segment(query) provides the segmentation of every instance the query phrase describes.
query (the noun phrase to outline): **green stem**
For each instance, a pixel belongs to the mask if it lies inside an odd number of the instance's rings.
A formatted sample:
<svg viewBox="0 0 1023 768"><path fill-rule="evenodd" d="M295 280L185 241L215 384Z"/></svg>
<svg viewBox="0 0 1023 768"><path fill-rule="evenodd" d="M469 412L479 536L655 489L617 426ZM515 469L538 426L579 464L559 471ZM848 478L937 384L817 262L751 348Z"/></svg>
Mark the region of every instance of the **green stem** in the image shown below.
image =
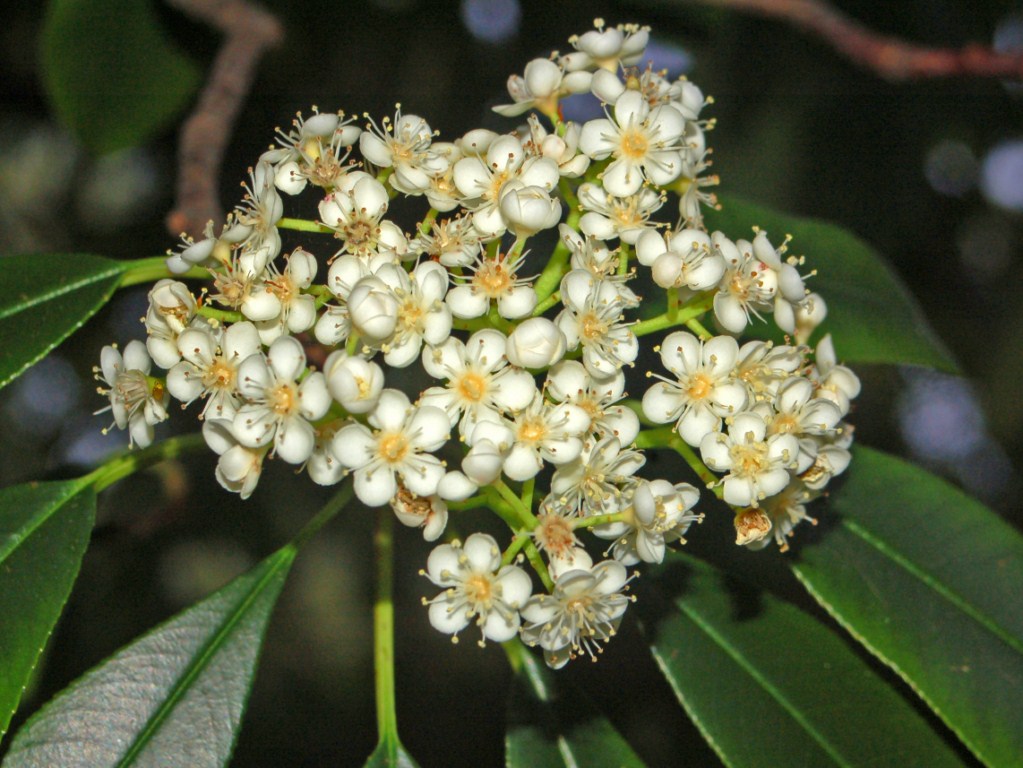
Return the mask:
<svg viewBox="0 0 1023 768"><path fill-rule="evenodd" d="M201 432L167 439L141 450L127 450L111 458L84 478L87 483L91 483L98 493L121 479L166 460L173 459L205 445Z"/></svg>
<svg viewBox="0 0 1023 768"><path fill-rule="evenodd" d="M534 317L540 316L549 309L557 304L560 300L560 291L556 291L545 299L539 302L537 306L532 313Z"/></svg>
<svg viewBox="0 0 1023 768"><path fill-rule="evenodd" d="M577 518L571 522L573 530L581 528L588 528L610 523L621 522L626 520L626 516L623 512L598 515L584 518Z"/></svg>
<svg viewBox="0 0 1023 768"><path fill-rule="evenodd" d="M166 267L166 256L141 259L129 262L130 266L126 266L117 287L122 288L144 283L151 283L163 278L188 279L209 279L209 271L200 267L193 267L183 274L179 275L172 274Z"/></svg>
<svg viewBox="0 0 1023 768"><path fill-rule="evenodd" d="M469 510L479 508L485 506L488 502L486 494L480 494L458 502L452 501L446 502L449 510Z"/></svg>
<svg viewBox="0 0 1023 768"><path fill-rule="evenodd" d="M335 231L316 221L293 218L281 218L276 225L278 228L299 231L327 234L331 234Z"/></svg>
<svg viewBox="0 0 1023 768"><path fill-rule="evenodd" d="M723 498L723 487L718 476L709 469L697 455L693 448L686 443L682 438L676 435L670 442L670 447L679 454L714 494L719 498Z"/></svg>
<svg viewBox="0 0 1023 768"><path fill-rule="evenodd" d="M677 436L673 426L666 426L658 428L643 430L637 436L634 442L637 449L662 448L666 448L671 446L671 441Z"/></svg>
<svg viewBox="0 0 1023 768"><path fill-rule="evenodd" d="M703 341L707 341L714 336L696 319L692 318L687 320L685 324L687 328L688 328Z"/></svg>
<svg viewBox="0 0 1023 768"><path fill-rule="evenodd" d="M347 506L353 495L353 488L351 484L347 484L334 495L321 509L316 515L305 524L292 541L296 548L301 547L328 522Z"/></svg>
<svg viewBox="0 0 1023 768"><path fill-rule="evenodd" d="M554 583L540 554L534 543L530 539L525 542L525 551L527 558L544 585L548 592L553 591Z"/></svg>
<svg viewBox="0 0 1023 768"><path fill-rule="evenodd" d="M388 507L383 507L377 513L377 523L373 538L376 567L376 595L373 612L375 685L377 722L379 743L397 746L398 738L395 699L394 643L393 574L393 537L394 515Z"/></svg>
<svg viewBox="0 0 1023 768"><path fill-rule="evenodd" d="M228 310L221 310L205 304L197 308L197 314L224 323L233 323L243 321L244 317L240 312Z"/></svg>
<svg viewBox="0 0 1023 768"><path fill-rule="evenodd" d="M529 533L523 530L515 534L510 545L505 551L502 556L502 566L508 565L512 563L522 548L531 538Z"/></svg>
<svg viewBox="0 0 1023 768"><path fill-rule="evenodd" d="M712 307L714 294L710 292L691 301L673 311L669 310L662 314L631 326L633 333L637 336L641 336L683 324L702 315Z"/></svg>
<svg viewBox="0 0 1023 768"><path fill-rule="evenodd" d="M492 483L492 487L500 494L517 515L521 523L525 525L530 529L536 527L536 519L532 514L531 509L524 504L523 499L516 494L501 480L497 479Z"/></svg>

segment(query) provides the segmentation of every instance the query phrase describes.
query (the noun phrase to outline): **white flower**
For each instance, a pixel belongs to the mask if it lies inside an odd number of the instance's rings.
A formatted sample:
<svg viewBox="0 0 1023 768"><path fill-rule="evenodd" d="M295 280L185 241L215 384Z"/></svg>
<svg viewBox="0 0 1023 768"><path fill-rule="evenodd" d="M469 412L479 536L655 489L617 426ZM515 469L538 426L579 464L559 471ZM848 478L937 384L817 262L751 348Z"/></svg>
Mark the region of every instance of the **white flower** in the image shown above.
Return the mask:
<svg viewBox="0 0 1023 768"><path fill-rule="evenodd" d="M314 448L315 434L310 422L321 418L327 413L331 401L323 374L319 372L309 373L299 384L299 380L306 370L306 356L301 343L293 337L283 335L271 345L265 357L261 354L250 355L238 368L238 389L247 402L238 409L233 421L233 432L240 443L246 447L259 448L273 443L276 454L287 463L301 464L308 460Z"/></svg>
<svg viewBox="0 0 1023 768"><path fill-rule="evenodd" d="M580 219L579 226L582 232L599 240L608 240L616 237L629 244L635 244L643 232L657 225L649 222L650 216L662 206L665 199L663 195L648 187L641 188L636 194L622 198L616 197L600 186L585 182L579 187L578 196L582 208L586 211Z"/></svg>
<svg viewBox="0 0 1023 768"><path fill-rule="evenodd" d="M214 279L214 287L217 292L211 295L211 299L233 310L239 311L249 320L256 322L272 320L279 317L281 312L280 300L270 287L265 282L265 267L255 274L241 264L237 258L233 262L225 265L225 271L216 273Z"/></svg>
<svg viewBox="0 0 1023 768"><path fill-rule="evenodd" d="M195 299L185 284L169 279L162 279L156 283L149 293L149 306L145 319L147 334L146 347L154 362L161 368L168 369L180 360L177 342L179 334L187 328L195 317L196 309Z"/></svg>
<svg viewBox="0 0 1023 768"><path fill-rule="evenodd" d="M573 350L581 344L583 348L583 363L593 376L606 378L615 374L619 369L635 360L639 351L639 340L624 321L624 306L615 283L596 279L588 270L572 270L561 281L560 294L564 308L555 319L555 323L565 336L568 350Z"/></svg>
<svg viewBox="0 0 1023 768"><path fill-rule="evenodd" d="M348 474L345 468L332 453L333 438L341 424L341 420L335 419L314 428L315 440L313 451L305 464L305 469L311 480L320 486L331 486L340 482Z"/></svg>
<svg viewBox="0 0 1023 768"><path fill-rule="evenodd" d="M773 403L761 402L752 409L764 419L768 427L768 434L790 434L797 438L800 448L795 473L800 474L808 469L815 461L818 451L818 443L815 438L834 436L836 428L841 418L841 413L838 405L827 399L815 397L814 387L811 381L802 377L791 377L782 384Z"/></svg>
<svg viewBox="0 0 1023 768"><path fill-rule="evenodd" d="M356 414L367 413L375 408L383 389L384 373L378 364L363 357L350 355L344 350L335 350L326 359L323 366L329 392L349 413Z"/></svg>
<svg viewBox="0 0 1023 768"><path fill-rule="evenodd" d="M249 498L257 486L261 474L263 461L270 446L254 448L241 445L235 436L230 421L211 418L204 421L202 431L205 442L219 456L215 472L215 476L219 484L227 491L239 494L242 499Z"/></svg>
<svg viewBox="0 0 1023 768"><path fill-rule="evenodd" d="M202 411L202 417L232 420L239 405L238 368L243 361L261 351L259 336L254 324L242 320L231 325L222 334L216 335L211 330L203 328L188 329L181 334L178 341L182 360L170 369L167 376L167 388L171 395L186 405L201 397L209 397Z"/></svg>
<svg viewBox="0 0 1023 768"><path fill-rule="evenodd" d="M704 463L714 472L728 472L724 479L724 501L735 506L759 506L761 501L782 491L790 480L789 469L794 467L799 451L798 441L792 435L784 434L767 435L767 426L762 417L754 413L744 412L735 416L728 428L728 434L713 432L705 436L699 446Z"/></svg>
<svg viewBox="0 0 1023 768"><path fill-rule="evenodd" d="M432 495L428 497L417 496L399 483L398 490L390 502L391 507L399 521L405 526L423 529L423 537L425 541L435 541L444 531L448 518L448 508L446 503L439 495Z"/></svg>
<svg viewBox="0 0 1023 768"><path fill-rule="evenodd" d="M591 236L582 236L563 223L559 228L562 241L571 251L570 265L573 270L586 270L596 278L609 284L614 288L624 308L633 308L639 306L641 300L626 283L633 277L632 273L619 274L620 256L620 249L610 250L605 242Z"/></svg>
<svg viewBox="0 0 1023 768"><path fill-rule="evenodd" d="M821 339L815 351L815 369L811 371L811 377L815 382L817 389L817 396L829 399L838 404L843 417L848 413L852 400L859 395L861 387L860 381L854 372L846 366L838 364L834 346L829 333Z"/></svg>
<svg viewBox="0 0 1023 768"><path fill-rule="evenodd" d="M528 575L518 566L501 564L501 551L493 537L476 532L466 539L464 546L457 541L436 547L429 556L425 574L433 584L445 590L424 604L429 604L429 618L431 625L439 631L453 635L453 640L474 619L482 634L481 647L488 638L494 642L505 642L515 637L520 627L519 609L530 597L532 586Z"/></svg>
<svg viewBox="0 0 1023 768"><path fill-rule="evenodd" d="M537 297L531 282L533 278L519 278L517 272L525 260L526 254L510 257L506 254L498 253L491 259L482 249L477 255L475 263L467 267L473 276L467 278L456 276L457 284L447 293L447 301L454 316L465 319L470 319L484 315L490 308L492 302L496 302L499 314L508 319L518 319L530 315L537 304Z"/></svg>
<svg viewBox="0 0 1023 768"><path fill-rule="evenodd" d="M452 312L444 300L448 287L448 272L442 265L431 261L422 261L410 273L398 264L384 264L376 273L376 278L388 286L394 297L394 330L385 338L375 333L369 335L373 346L379 346L384 352L384 360L389 366L400 368L408 366L418 357L424 341L432 345L439 344L449 337L452 325ZM357 320L353 303L355 295L354 290L349 304L356 327L367 327L361 320Z"/></svg>
<svg viewBox="0 0 1023 768"><path fill-rule="evenodd" d="M508 228L520 239L525 239L543 230L556 226L560 220L562 210L560 200L550 196L549 190L538 186L526 186L521 180L515 179L505 184L500 193L499 208Z"/></svg>
<svg viewBox="0 0 1023 768"><path fill-rule="evenodd" d="M594 21L595 29L569 39L576 51L561 57L566 69L570 71L601 68L614 72L621 66L630 66L640 61L649 41L649 27L632 24L622 24L615 27L605 28L604 20L597 17Z"/></svg>
<svg viewBox="0 0 1023 768"><path fill-rule="evenodd" d="M557 163L545 157L528 157L521 141L513 135L505 135L494 140L487 148L485 159L479 155L464 157L454 164L453 179L463 198L463 204L473 212L472 221L477 230L486 240L498 236L506 230L507 224L499 209L501 193L506 183L516 178L527 186L537 186L549 191L557 185L560 175Z"/></svg>
<svg viewBox="0 0 1023 768"><path fill-rule="evenodd" d="M608 437L585 448L579 457L570 463L559 466L552 479L549 505L582 517L609 514L620 511L622 488L645 463L645 456L637 450L622 450L622 446L616 437Z"/></svg>
<svg viewBox="0 0 1023 768"><path fill-rule="evenodd" d="M724 258L707 233L696 229L684 229L678 231L661 234L648 230L639 237L636 244L636 253L639 263L652 268L652 277L659 286L666 289L685 287L697 292L708 290L718 285L725 271Z"/></svg>
<svg viewBox="0 0 1023 768"><path fill-rule="evenodd" d="M99 388L99 394L109 397L110 405L95 413L112 412L115 424L119 429L129 429L129 444L144 448L151 444L154 436L153 426L167 418L166 407L169 401L169 396L163 383L148 376L152 363L145 345L141 341L133 340L125 346L123 357L115 346L105 346L101 351L100 367L94 369L97 379L107 385L108 389Z"/></svg>
<svg viewBox="0 0 1023 768"><path fill-rule="evenodd" d="M583 445L581 437L589 427L589 417L583 409L571 404L547 404L538 393L530 405L512 416L511 423L484 421L477 422L472 434L473 447L481 439L491 441L495 446L510 445L502 466L504 473L513 480L522 481L532 478L541 470L544 461L559 465L572 461L581 453Z"/></svg>
<svg viewBox="0 0 1023 768"><path fill-rule="evenodd" d="M353 329L372 347L380 347L394 335L398 322L399 300L389 285L376 275L369 275L357 281L347 298L348 319Z"/></svg>
<svg viewBox="0 0 1023 768"><path fill-rule="evenodd" d="M421 395L419 404L442 408L448 415L452 426L459 422L459 432L464 436L470 435L476 422L480 420L499 420L501 411L516 411L525 408L533 399L537 391L533 376L523 369L508 365L505 353L508 339L495 329L484 329L475 333L465 342L453 337L448 338L441 345L424 350L422 358L423 366L431 376L448 380L447 386L427 388Z"/></svg>
<svg viewBox="0 0 1023 768"><path fill-rule="evenodd" d="M595 527L592 532L598 537L615 540L611 550L615 558L626 566L641 562L659 563L663 561L667 543L681 539L692 523L702 521L703 515L689 512L699 499L699 490L687 483L672 484L666 480L659 479L650 481L641 480L630 488L630 503L625 512L631 517L629 522L616 523Z"/></svg>
<svg viewBox="0 0 1023 768"><path fill-rule="evenodd" d="M734 369L738 355L738 344L732 337L720 336L703 343L689 332L679 331L667 335L660 348L660 355L663 365L676 376L676 382L663 378L647 390L642 401L644 415L655 423L676 422L676 430L689 445L699 445L703 437L720 429L721 419L739 412L746 406L747 396L746 387L734 379Z"/></svg>
<svg viewBox="0 0 1023 768"><path fill-rule="evenodd" d="M670 105L664 105L651 109L650 105L640 92L628 90L620 96L614 106L614 119L607 118L588 121L583 125L579 143L581 151L596 161L614 158L599 176L604 187L612 196L627 197L639 191L645 180L660 187L669 184L681 174L682 139L687 123L680 112Z"/></svg>
<svg viewBox="0 0 1023 768"><path fill-rule="evenodd" d="M562 360L549 370L546 382L546 395L556 402L567 402L581 407L591 417L590 433L602 438L615 436L623 446L631 444L639 433L640 425L638 415L630 408L615 404L625 397L625 377L622 370L608 378L593 378L580 362L573 360Z"/></svg>
<svg viewBox="0 0 1023 768"><path fill-rule="evenodd" d="M558 362L565 354L567 342L564 334L551 320L540 317L527 319L518 325L509 336L506 354L511 363L522 368L537 369L545 368Z"/></svg>
<svg viewBox="0 0 1023 768"><path fill-rule="evenodd" d="M581 568L564 571L557 577L552 595L538 594L530 598L521 611L523 621L522 638L529 645L543 647L546 663L553 668L561 668L570 660L585 652L593 658L602 650L602 644L614 636L630 600L623 592L630 580L624 565L612 560L602 562L590 568Z"/></svg>
<svg viewBox="0 0 1023 768"><path fill-rule="evenodd" d="M782 552L789 549L788 540L797 524L805 520L813 525L817 525L817 520L807 514L806 505L819 495L810 490L798 480L793 480L783 491L765 502L763 511L771 521L775 541ZM766 536L748 544L750 549L759 549L767 545L769 540Z"/></svg>
<svg viewBox="0 0 1023 768"><path fill-rule="evenodd" d="M280 253L281 238L275 225L283 215L283 203L274 184L274 172L269 163L260 160L250 172L251 185L245 185L246 193L241 203L235 208L234 216L237 227L247 232L245 239L241 243L241 252L238 257L249 274L258 274Z"/></svg>
<svg viewBox="0 0 1023 768"><path fill-rule="evenodd" d="M320 218L324 225L334 230L342 243L342 251L368 259L376 253L388 253L400 257L407 248L407 241L401 229L392 222L382 219L389 207L389 198L386 188L372 176L360 171L348 173L335 191L324 198L319 205Z"/></svg>
<svg viewBox="0 0 1023 768"><path fill-rule="evenodd" d="M457 216L451 219L442 220L434 224L429 233L420 231L416 238L409 242L408 253L413 256L423 255L437 260L445 267L468 267L480 253L480 238L472 224L471 218Z"/></svg>
<svg viewBox="0 0 1023 768"><path fill-rule="evenodd" d="M529 153L549 158L557 163L562 178L578 178L585 174L591 162L589 157L579 151L578 145L581 128L577 123L569 122L563 124L563 134L548 133L535 114L531 114L528 119L530 137L525 146Z"/></svg>
<svg viewBox="0 0 1023 768"><path fill-rule="evenodd" d="M445 472L443 463L430 453L440 448L448 440L450 427L447 415L441 410L432 406L412 407L407 397L398 390L384 389L368 419L375 432L361 424L351 423L339 430L334 438L333 451L338 460L354 473L354 489L359 499L368 506L383 506L397 493L399 479L408 490L418 496L430 496L436 493L439 483Z"/></svg>
<svg viewBox="0 0 1023 768"><path fill-rule="evenodd" d="M350 148L358 139L362 129L352 124L354 117L346 120L344 114L317 114L314 109L314 115L306 121L300 113L292 123L293 127L288 133L278 130L278 141L282 148L265 154L266 159L278 164L274 182L280 190L290 195L296 195L304 189L307 182L326 189L332 189L339 184L351 168L344 164L350 153Z"/></svg>
<svg viewBox="0 0 1023 768"><path fill-rule="evenodd" d="M769 342L755 341L746 342L740 349L735 371L736 377L746 384L753 400L769 399L774 398L781 383L796 372L804 363L804 348L785 345L774 345Z"/></svg>
<svg viewBox="0 0 1023 768"><path fill-rule="evenodd" d="M278 271L274 264L270 263L265 285L278 299L280 307L280 314L275 318L258 322L257 327L263 344L269 344L284 333L298 334L312 327L316 320L315 297L302 291L309 288L316 275L318 265L315 256L299 247L287 257L287 263L283 272Z"/></svg>
<svg viewBox="0 0 1023 768"><path fill-rule="evenodd" d="M429 188L431 178L446 169L447 164L444 158L430 151L433 134L429 124L422 118L414 114L402 115L399 107L396 112L393 124L385 118L382 130L373 122L359 138L360 150L364 158L379 168L393 167L394 171L389 178L390 185L398 191L410 195L421 195Z"/></svg>
<svg viewBox="0 0 1023 768"><path fill-rule="evenodd" d="M557 105L560 98L566 95L586 92L589 88L591 76L588 72L577 71L566 74L562 67L550 60L537 58L526 63L523 76L511 75L507 83L508 92L515 103L495 106L492 110L506 117L514 117L534 108L549 116L557 114Z"/></svg>
<svg viewBox="0 0 1023 768"><path fill-rule="evenodd" d="M711 239L720 249L726 261L726 270L714 299L714 313L722 328L732 333L741 333L749 322L751 314L763 320L758 311L772 311L778 291L778 274L770 265L757 258L750 243L741 239L734 243L719 232L714 232Z"/></svg>

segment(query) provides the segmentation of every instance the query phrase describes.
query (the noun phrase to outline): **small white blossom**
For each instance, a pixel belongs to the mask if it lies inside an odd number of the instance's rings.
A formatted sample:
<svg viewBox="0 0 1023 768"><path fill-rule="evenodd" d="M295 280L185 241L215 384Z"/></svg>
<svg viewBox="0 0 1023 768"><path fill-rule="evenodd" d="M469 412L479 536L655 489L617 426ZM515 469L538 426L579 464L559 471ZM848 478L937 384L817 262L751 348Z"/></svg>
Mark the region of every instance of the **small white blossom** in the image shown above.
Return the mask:
<svg viewBox="0 0 1023 768"><path fill-rule="evenodd" d="M660 348L660 357L663 365L676 376L675 381L658 376L661 380L648 389L642 401L643 413L654 423L676 422L675 427L682 438L690 445L699 445L705 436L718 431L722 419L737 413L746 407L747 388L733 377L739 346L732 337L720 336L703 343L689 332L679 331L667 335Z"/></svg>
<svg viewBox="0 0 1023 768"><path fill-rule="evenodd" d="M630 580L624 565L610 559L589 568L570 569L559 574L551 595L539 594L530 598L521 611L523 621L522 638L529 645L540 645L544 652L546 663L553 668L561 668L570 660L584 652L594 658L602 649L602 645L615 635L630 600L623 592Z"/></svg>
<svg viewBox="0 0 1023 768"><path fill-rule="evenodd" d="M233 432L240 443L246 447L259 448L273 443L275 453L288 463L301 464L308 460L314 448L315 436L311 422L323 417L329 408L331 400L323 374L319 372L306 373L306 357L300 341L291 336L282 336L271 345L265 357L261 354L252 355L242 362L238 369L238 389L247 402L239 408L233 420Z"/></svg>
<svg viewBox="0 0 1023 768"><path fill-rule="evenodd" d="M515 637L520 627L519 609L529 599L532 587L529 577L518 565L501 565L501 551L492 536L476 533L469 536L463 545L458 541L436 547L429 556L425 574L434 585L445 590L424 604L429 604L429 618L431 625L439 631L452 635L454 639L474 619L482 634L481 645L488 639L494 642L505 642Z"/></svg>
<svg viewBox="0 0 1023 768"><path fill-rule="evenodd" d="M201 397L208 397L202 412L203 417L231 420L240 404L238 369L243 361L262 350L258 332L252 323L244 321L232 324L221 334L214 334L212 330L203 328L188 329L180 335L178 342L182 360L171 368L167 376L167 388L171 395L186 405Z"/></svg>
<svg viewBox="0 0 1023 768"><path fill-rule="evenodd" d="M564 334L555 323L548 319L540 317L526 319L509 335L506 353L510 362L522 368L536 369L545 368L556 363L564 356L567 346L567 342Z"/></svg>
<svg viewBox="0 0 1023 768"><path fill-rule="evenodd" d="M334 192L326 196L319 204L320 218L324 225L334 230L342 243L341 251L349 253L368 259L378 253L385 253L400 257L407 250L407 241L401 229L392 222L382 218L389 208L389 198L386 188L372 176L360 171L348 173Z"/></svg>
<svg viewBox="0 0 1023 768"><path fill-rule="evenodd" d="M588 270L572 270L563 278L560 288L561 297L564 308L555 319L555 323L565 336L568 350L575 350L580 344L583 349L583 364L594 377L608 377L635 360L639 352L639 341L625 322L623 312L624 306L616 285L612 282L596 279Z"/></svg>
<svg viewBox="0 0 1023 768"><path fill-rule="evenodd" d="M269 449L269 445L255 448L242 445L235 436L230 421L212 418L204 421L202 431L205 442L219 456L215 472L215 476L219 484L227 491L238 494L242 500L249 498L254 491L260 478L264 459Z"/></svg>
<svg viewBox="0 0 1023 768"><path fill-rule="evenodd" d="M549 116L557 114L557 105L560 98L569 94L584 93L589 89L591 77L589 72L579 71L567 73L553 60L536 58L526 64L523 76L511 75L507 83L508 92L515 103L495 106L492 110L506 117L515 117L534 108Z"/></svg>
<svg viewBox="0 0 1023 768"><path fill-rule="evenodd" d="M424 350L422 358L423 366L431 376L449 380L445 387L429 387L420 397L419 404L440 407L448 414L451 425L459 424L459 432L464 436L470 435L476 422L482 420L500 420L500 412L521 410L531 403L537 391L533 376L523 369L508 365L506 356L507 338L495 329L483 329L473 334L465 343L452 336L437 346Z"/></svg>
<svg viewBox="0 0 1023 768"><path fill-rule="evenodd" d="M524 262L526 254L515 256L499 253L491 257L481 250L473 264L468 266L471 277L455 277L456 285L447 293L447 301L454 316L465 319L480 317L488 312L492 302L496 302L498 313L506 319L520 319L532 313L537 304L537 297L532 285L532 277L518 278L518 271Z"/></svg>
<svg viewBox="0 0 1023 768"><path fill-rule="evenodd" d="M448 440L450 428L447 416L442 410L430 406L412 407L407 397L398 390L384 389L368 419L373 431L361 424L351 422L336 433L333 444L334 455L354 474L354 490L359 499L368 506L383 506L397 494L399 480L413 494L426 497L435 494L445 472L443 464L431 452L439 449Z"/></svg>
<svg viewBox="0 0 1023 768"><path fill-rule="evenodd" d="M641 60L649 40L649 27L632 24L621 24L615 27L605 27L604 20L597 17L594 21L595 29L568 39L577 51L563 56L562 60L567 70L595 69L600 68L615 72L622 66L634 65Z"/></svg>
<svg viewBox="0 0 1023 768"><path fill-rule="evenodd" d="M616 404L625 397L625 376L623 371L618 371L615 375L605 378L593 378L583 365L575 360L562 360L548 371L545 393L555 402L567 402L581 407L591 417L590 433L600 438L615 436L623 446L631 444L640 431L639 416L630 408Z"/></svg>
<svg viewBox="0 0 1023 768"><path fill-rule="evenodd" d="M101 351L100 366L94 369L97 379L107 385L107 389L99 388L99 393L108 397L111 404L97 413L112 411L116 427L129 430L129 444L144 448L151 444L154 436L154 425L166 419L169 396L163 383L148 376L152 363L145 345L141 341L133 340L126 345L123 354L114 346L105 346Z"/></svg>
<svg viewBox="0 0 1023 768"><path fill-rule="evenodd" d="M616 197L600 186L584 182L577 191L580 204L585 211L578 224L582 232L599 240L619 238L626 243L635 244L642 233L655 227L656 223L649 222L651 215L662 207L665 199L663 195L648 187L641 188L636 194L625 197Z"/></svg>
<svg viewBox="0 0 1023 768"><path fill-rule="evenodd" d="M714 472L728 472L723 481L725 502L737 506L759 506L761 501L782 491L790 480L789 469L794 468L799 451L798 441L792 435L784 434L767 435L767 426L762 417L754 413L745 412L735 416L728 428L728 433L714 432L706 435L700 443L700 450L705 464Z"/></svg>

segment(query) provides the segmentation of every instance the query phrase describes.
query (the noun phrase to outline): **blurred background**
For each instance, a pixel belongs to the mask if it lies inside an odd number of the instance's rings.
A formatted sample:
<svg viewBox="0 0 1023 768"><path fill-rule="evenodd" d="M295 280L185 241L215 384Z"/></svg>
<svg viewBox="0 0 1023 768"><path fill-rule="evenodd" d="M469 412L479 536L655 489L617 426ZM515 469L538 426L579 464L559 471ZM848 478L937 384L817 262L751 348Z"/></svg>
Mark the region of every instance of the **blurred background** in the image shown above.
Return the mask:
<svg viewBox="0 0 1023 768"><path fill-rule="evenodd" d="M1020 526L1018 470L1023 449L1023 342L1023 85L963 78L889 84L783 23L676 0L621 3L512 0L306 2L265 4L285 25L285 42L264 59L228 147L221 187L226 207L238 200L245 170L298 110L368 112L378 120L395 108L423 115L445 140L478 126L508 131L516 124L489 111L507 100L506 77L591 27L593 18L650 24L654 35L648 58L675 74L685 73L716 101L703 113L718 120L709 138L722 190L798 215L826 218L856 233L888 257L966 372L965 379L912 368L856 368L866 387L853 416L859 441L906 455L953 480ZM215 484L209 455L126 480L101 498L99 525L69 606L23 709L27 712L139 633L202 597L285 542L325 500L322 491L275 461L254 497L244 504ZM46 4L7 8L0 44L0 253L79 251L126 259L157 255L177 245L164 226L175 184L176 122L144 145L97 156L85 150L57 123L40 83L39 40ZM272 623L234 765L360 765L375 743L370 631L370 515L351 509L319 535L297 561ZM417 574L429 549L415 532L401 530L398 545L398 692L403 741L423 766L500 765L508 671L499 647L478 650L469 637L457 648L427 626L418 598L428 591ZM126 443L123 433L105 437L91 370L103 344L143 337L146 289L123 290L83 331L0 393L0 485L80 474ZM651 766L712 765L716 759L681 714L628 621L599 665L575 664L563 676L609 709L612 719ZM835 5L876 31L933 46L985 45L1023 52L1023 6L992 0L885 3L843 1ZM216 32L161 3L152 4L164 33L204 74L221 42ZM689 548L697 555L782 575L779 553L716 552L714 521L693 534ZM192 429L195 422L178 414L158 434ZM791 587L781 577L766 587L787 596Z"/></svg>

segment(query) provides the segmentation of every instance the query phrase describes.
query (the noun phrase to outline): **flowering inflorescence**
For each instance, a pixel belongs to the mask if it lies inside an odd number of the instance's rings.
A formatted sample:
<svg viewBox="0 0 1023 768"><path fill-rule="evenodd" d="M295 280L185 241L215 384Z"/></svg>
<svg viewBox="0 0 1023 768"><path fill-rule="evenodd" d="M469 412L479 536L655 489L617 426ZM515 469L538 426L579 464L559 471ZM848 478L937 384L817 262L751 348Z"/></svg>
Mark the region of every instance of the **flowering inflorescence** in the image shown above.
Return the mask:
<svg viewBox="0 0 1023 768"><path fill-rule="evenodd" d="M844 421L860 388L856 375L837 361L830 338L806 345L827 311L823 299L806 289L798 260L758 229L748 241L705 229L702 209L716 207L702 109L710 101L687 79L672 80L643 62L649 30L638 26L607 27L599 19L595 29L571 40L572 52L532 61L507 83L513 103L495 108L505 116L530 115L520 128L503 136L481 128L442 142L423 117L401 113L362 129L342 113L299 117L253 167L243 200L223 227L169 255L167 266L176 275L202 266L212 283L197 296L182 281L163 279L150 290L146 343L104 348L99 372L117 426L129 428L133 444L146 446L172 397L187 406L200 400L205 441L219 456L215 475L223 487L247 497L254 491L267 458L302 467L317 484L332 485L351 475L356 496L369 507L391 506L401 523L420 527L430 542L443 535L451 512L480 507L493 510L512 530L507 547L485 532L438 545L423 574L442 591L428 601L431 624L454 636L474 621L485 639L505 642L518 634L557 667L579 654L593 655L614 635L630 599L628 565L660 561L702 516L694 484L644 476L647 449L674 449L734 512L738 544L759 548L773 539L784 549L794 526L808 517L806 506L849 464L852 430ZM602 100L605 116L580 124L562 119L559 100L585 91ZM310 189L320 198L316 223L284 218L284 201ZM391 203L421 197L429 208L409 235L391 216ZM769 316L785 335L785 343L737 340L746 328ZM319 256L300 246L283 254L286 228L322 236L327 250ZM634 376L643 336L658 334L660 367ZM643 311L632 281L666 297L656 312ZM587 547L589 534L605 542L604 560L595 563ZM640 400L626 399L627 378L646 388ZM522 553L545 587L535 593Z"/></svg>

